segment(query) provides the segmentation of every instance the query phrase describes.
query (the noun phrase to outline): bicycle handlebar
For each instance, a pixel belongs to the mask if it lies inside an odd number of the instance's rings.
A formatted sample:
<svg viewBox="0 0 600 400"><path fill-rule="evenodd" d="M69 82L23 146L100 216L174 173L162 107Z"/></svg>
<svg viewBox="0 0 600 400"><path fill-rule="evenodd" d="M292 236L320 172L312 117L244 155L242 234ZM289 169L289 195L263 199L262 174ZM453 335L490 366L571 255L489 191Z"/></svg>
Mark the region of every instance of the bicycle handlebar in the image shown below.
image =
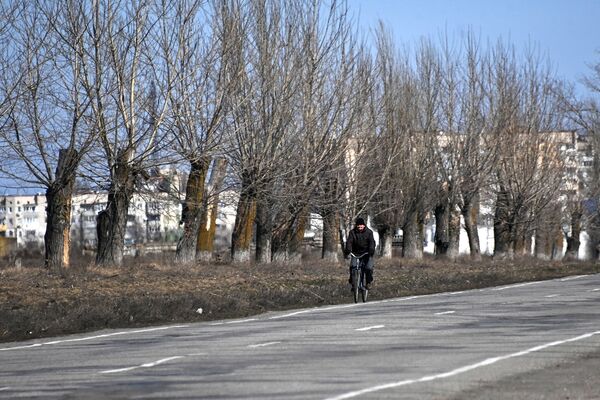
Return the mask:
<svg viewBox="0 0 600 400"><path fill-rule="evenodd" d="M359 256L355 255L354 253L350 252L350 254L352 257L359 258L359 259L369 254L368 252L365 253Z"/></svg>

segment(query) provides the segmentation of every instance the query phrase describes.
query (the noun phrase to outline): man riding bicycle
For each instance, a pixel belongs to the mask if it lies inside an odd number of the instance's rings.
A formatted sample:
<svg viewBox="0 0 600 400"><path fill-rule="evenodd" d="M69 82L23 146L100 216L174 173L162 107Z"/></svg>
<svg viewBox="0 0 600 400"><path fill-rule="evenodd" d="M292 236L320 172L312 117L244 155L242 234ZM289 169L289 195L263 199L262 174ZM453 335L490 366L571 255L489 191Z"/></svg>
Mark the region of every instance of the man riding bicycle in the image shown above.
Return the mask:
<svg viewBox="0 0 600 400"><path fill-rule="evenodd" d="M372 230L367 227L363 218L359 217L355 220L355 227L349 233L346 242L344 253L346 257L351 253L358 255L367 253L365 263L367 266L366 271L366 289L370 291L371 284L373 280L373 271L375 248L375 242ZM348 282L352 283L351 275ZM350 274L352 272L350 267Z"/></svg>

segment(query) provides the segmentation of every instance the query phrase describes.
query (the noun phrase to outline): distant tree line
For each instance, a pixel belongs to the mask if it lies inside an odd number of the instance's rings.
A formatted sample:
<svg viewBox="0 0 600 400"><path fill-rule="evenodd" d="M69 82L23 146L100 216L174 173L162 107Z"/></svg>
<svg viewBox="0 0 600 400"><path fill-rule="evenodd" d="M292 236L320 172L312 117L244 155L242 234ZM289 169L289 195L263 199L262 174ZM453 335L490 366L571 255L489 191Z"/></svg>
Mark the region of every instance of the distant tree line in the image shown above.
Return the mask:
<svg viewBox="0 0 600 400"><path fill-rule="evenodd" d="M0 174L45 189L48 203L44 258L47 268L59 270L68 266L71 201L77 178L108 191L107 207L98 214L96 264L122 266L128 207L134 192L141 189L152 168L174 164L188 172L181 218L182 231L174 261L183 264L211 257L218 196L224 187L233 187L239 195L231 251L233 261L297 261L310 213L323 216L323 258L336 262L343 236L356 216L369 216L381 239L381 255L390 258L393 233L403 229L403 257L423 257L423 227L429 214L436 218L435 250L439 256L456 257L462 216L473 259L481 256L477 227L480 206L487 203L493 211L495 257L511 257L528 252L533 236L538 257L552 257L552 243L567 225L568 255L576 255L582 223L592 232L600 219L597 211L585 214L585 201L599 198L598 161L589 184L572 194L563 189L565 166L550 132L579 128L598 150L600 111L596 102L577 98L569 85L555 77L547 61L531 49L520 53L507 43L485 44L471 32L435 43L425 38L410 51L403 49L382 24L375 29L373 46L363 39L344 0L213 0L31 1L7 0L0 4ZM586 84L599 93L600 70L597 65Z"/></svg>

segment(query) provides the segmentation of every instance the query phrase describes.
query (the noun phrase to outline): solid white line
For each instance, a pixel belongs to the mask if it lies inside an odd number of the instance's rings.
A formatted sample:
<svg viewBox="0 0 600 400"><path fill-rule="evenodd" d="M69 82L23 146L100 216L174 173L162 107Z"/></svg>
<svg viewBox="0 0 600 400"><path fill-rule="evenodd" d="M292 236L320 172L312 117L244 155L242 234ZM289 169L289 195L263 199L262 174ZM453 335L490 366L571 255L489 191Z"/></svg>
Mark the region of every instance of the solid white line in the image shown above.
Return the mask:
<svg viewBox="0 0 600 400"><path fill-rule="evenodd" d="M249 348L255 348L264 347L281 343L282 342L275 341L277 342L271 342L258 344L250 345L246 346Z"/></svg>
<svg viewBox="0 0 600 400"><path fill-rule="evenodd" d="M578 276L573 276L560 279L561 282L563 282L577 279L589 276L590 275L576 275Z"/></svg>
<svg viewBox="0 0 600 400"><path fill-rule="evenodd" d="M102 371L98 373L105 374L124 372L130 371L132 370L142 368L150 368L172 360L177 359L184 358L184 356L172 356L174 357L170 357L159 360L154 362L142 364L138 366L129 367L117 369Z"/></svg>
<svg viewBox="0 0 600 400"><path fill-rule="evenodd" d="M124 331L81 338L59 340L48 342L35 344L31 345L14 347L4 348L0 348L0 351L24 349L43 346L46 345L52 345L71 342L87 341L90 340L115 336L150 332L163 330L177 328L184 328L190 325L176 325L172 326L153 328L143 329L132 331Z"/></svg>
<svg viewBox="0 0 600 400"><path fill-rule="evenodd" d="M410 379L371 387L356 391L350 392L333 397L328 398L325 400L342 400L357 397L366 394L408 385L416 383L426 382L451 377L457 375L482 367L494 364L500 361L525 355L552 347L589 338L590 337L600 334L600 330L594 332L588 333L575 337L563 340L552 342L537 346L521 351L501 356L489 358L477 363L468 365L443 373L425 376L417 379Z"/></svg>
<svg viewBox="0 0 600 400"><path fill-rule="evenodd" d="M385 327L385 325L375 325L377 326L373 326L361 328L355 329L357 331L366 331L374 329L379 329Z"/></svg>
<svg viewBox="0 0 600 400"><path fill-rule="evenodd" d="M434 314L436 315L443 315L452 314L456 312L454 311L446 311L444 312L440 312Z"/></svg>
<svg viewBox="0 0 600 400"><path fill-rule="evenodd" d="M545 282L543 281L537 281L533 282L530 282L505 286L500 287L496 288L492 288L491 290L496 291L506 290L509 289L522 287L537 284Z"/></svg>

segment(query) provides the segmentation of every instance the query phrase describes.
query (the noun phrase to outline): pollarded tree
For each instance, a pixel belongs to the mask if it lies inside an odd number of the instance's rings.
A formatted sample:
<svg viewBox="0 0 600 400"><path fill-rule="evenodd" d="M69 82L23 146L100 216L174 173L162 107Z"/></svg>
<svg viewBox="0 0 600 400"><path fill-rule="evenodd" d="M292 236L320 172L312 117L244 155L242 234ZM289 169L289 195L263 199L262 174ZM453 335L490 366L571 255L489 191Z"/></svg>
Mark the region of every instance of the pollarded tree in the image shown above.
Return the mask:
<svg viewBox="0 0 600 400"><path fill-rule="evenodd" d="M89 48L89 43L86 39L86 27L87 8L77 2L68 1L64 4L52 3L34 4L16 3L10 29L11 40L4 42L7 46L1 54L3 71L1 81L3 117L0 139L4 161L0 170L15 180L46 188L47 208L47 223L45 237L45 267L57 271L69 265L69 239L72 195L77 171L82 157L94 141L96 132L91 121L90 102L82 83L83 67L82 56Z"/></svg>
<svg viewBox="0 0 600 400"><path fill-rule="evenodd" d="M245 25L243 56L247 63L232 97L233 103L230 135L231 151L230 156L232 169L239 183L239 199L232 239L232 260L237 261L250 261L250 247L258 206L268 208L276 178L288 176L285 160L294 150L295 142L289 139L296 134L297 128L293 123L294 98L299 88L300 80L297 72L302 62L299 29L296 23L302 16L301 3L292 3L279 0L253 0L244 4L244 13L248 18ZM258 221L257 232L272 232L269 218ZM259 216L266 215L259 210Z"/></svg>
<svg viewBox="0 0 600 400"><path fill-rule="evenodd" d="M161 48L162 62L168 66L169 79L173 82L173 88L169 92L170 116L169 120L176 152L189 166L189 170L181 221L183 231L177 246L175 261L182 263L195 261L206 177L213 157L223 152L222 143L223 130L222 124L228 112L230 96L241 67L242 23L240 5L226 0L211 1L204 10L201 1L179 1L175 2L173 12L160 20L165 31L175 28L175 47L169 42L163 42ZM171 39L166 33L163 38Z"/></svg>
<svg viewBox="0 0 600 400"><path fill-rule="evenodd" d="M539 60L531 56L527 57L525 63L519 66L517 60L512 57L510 52L499 47L495 60L495 72L494 76L497 98L495 113L498 122L494 134L500 136L498 142L500 157L495 169L497 197L494 226L495 249L494 256L512 258L516 254L527 254L533 232L532 227L541 228L535 221L541 220L544 213L552 203L558 199L563 173L562 160L558 152L558 148L551 132L557 129L561 120L557 98L555 94L555 80L547 70L542 69Z"/></svg>
<svg viewBox="0 0 600 400"><path fill-rule="evenodd" d="M133 193L146 177L148 168L156 165L161 146L166 144L161 135L168 104L167 98L173 83L167 67L157 55L165 42L174 46L177 29L162 29L164 20L172 10L171 4L140 1L132 1L125 4L97 2L89 4L86 35L92 47L84 53L82 66L86 92L91 101L95 127L99 140L99 148L91 155L88 173L97 175L109 192L106 208L97 217L97 243L96 264L101 265L113 265L118 266L122 265L128 211Z"/></svg>

